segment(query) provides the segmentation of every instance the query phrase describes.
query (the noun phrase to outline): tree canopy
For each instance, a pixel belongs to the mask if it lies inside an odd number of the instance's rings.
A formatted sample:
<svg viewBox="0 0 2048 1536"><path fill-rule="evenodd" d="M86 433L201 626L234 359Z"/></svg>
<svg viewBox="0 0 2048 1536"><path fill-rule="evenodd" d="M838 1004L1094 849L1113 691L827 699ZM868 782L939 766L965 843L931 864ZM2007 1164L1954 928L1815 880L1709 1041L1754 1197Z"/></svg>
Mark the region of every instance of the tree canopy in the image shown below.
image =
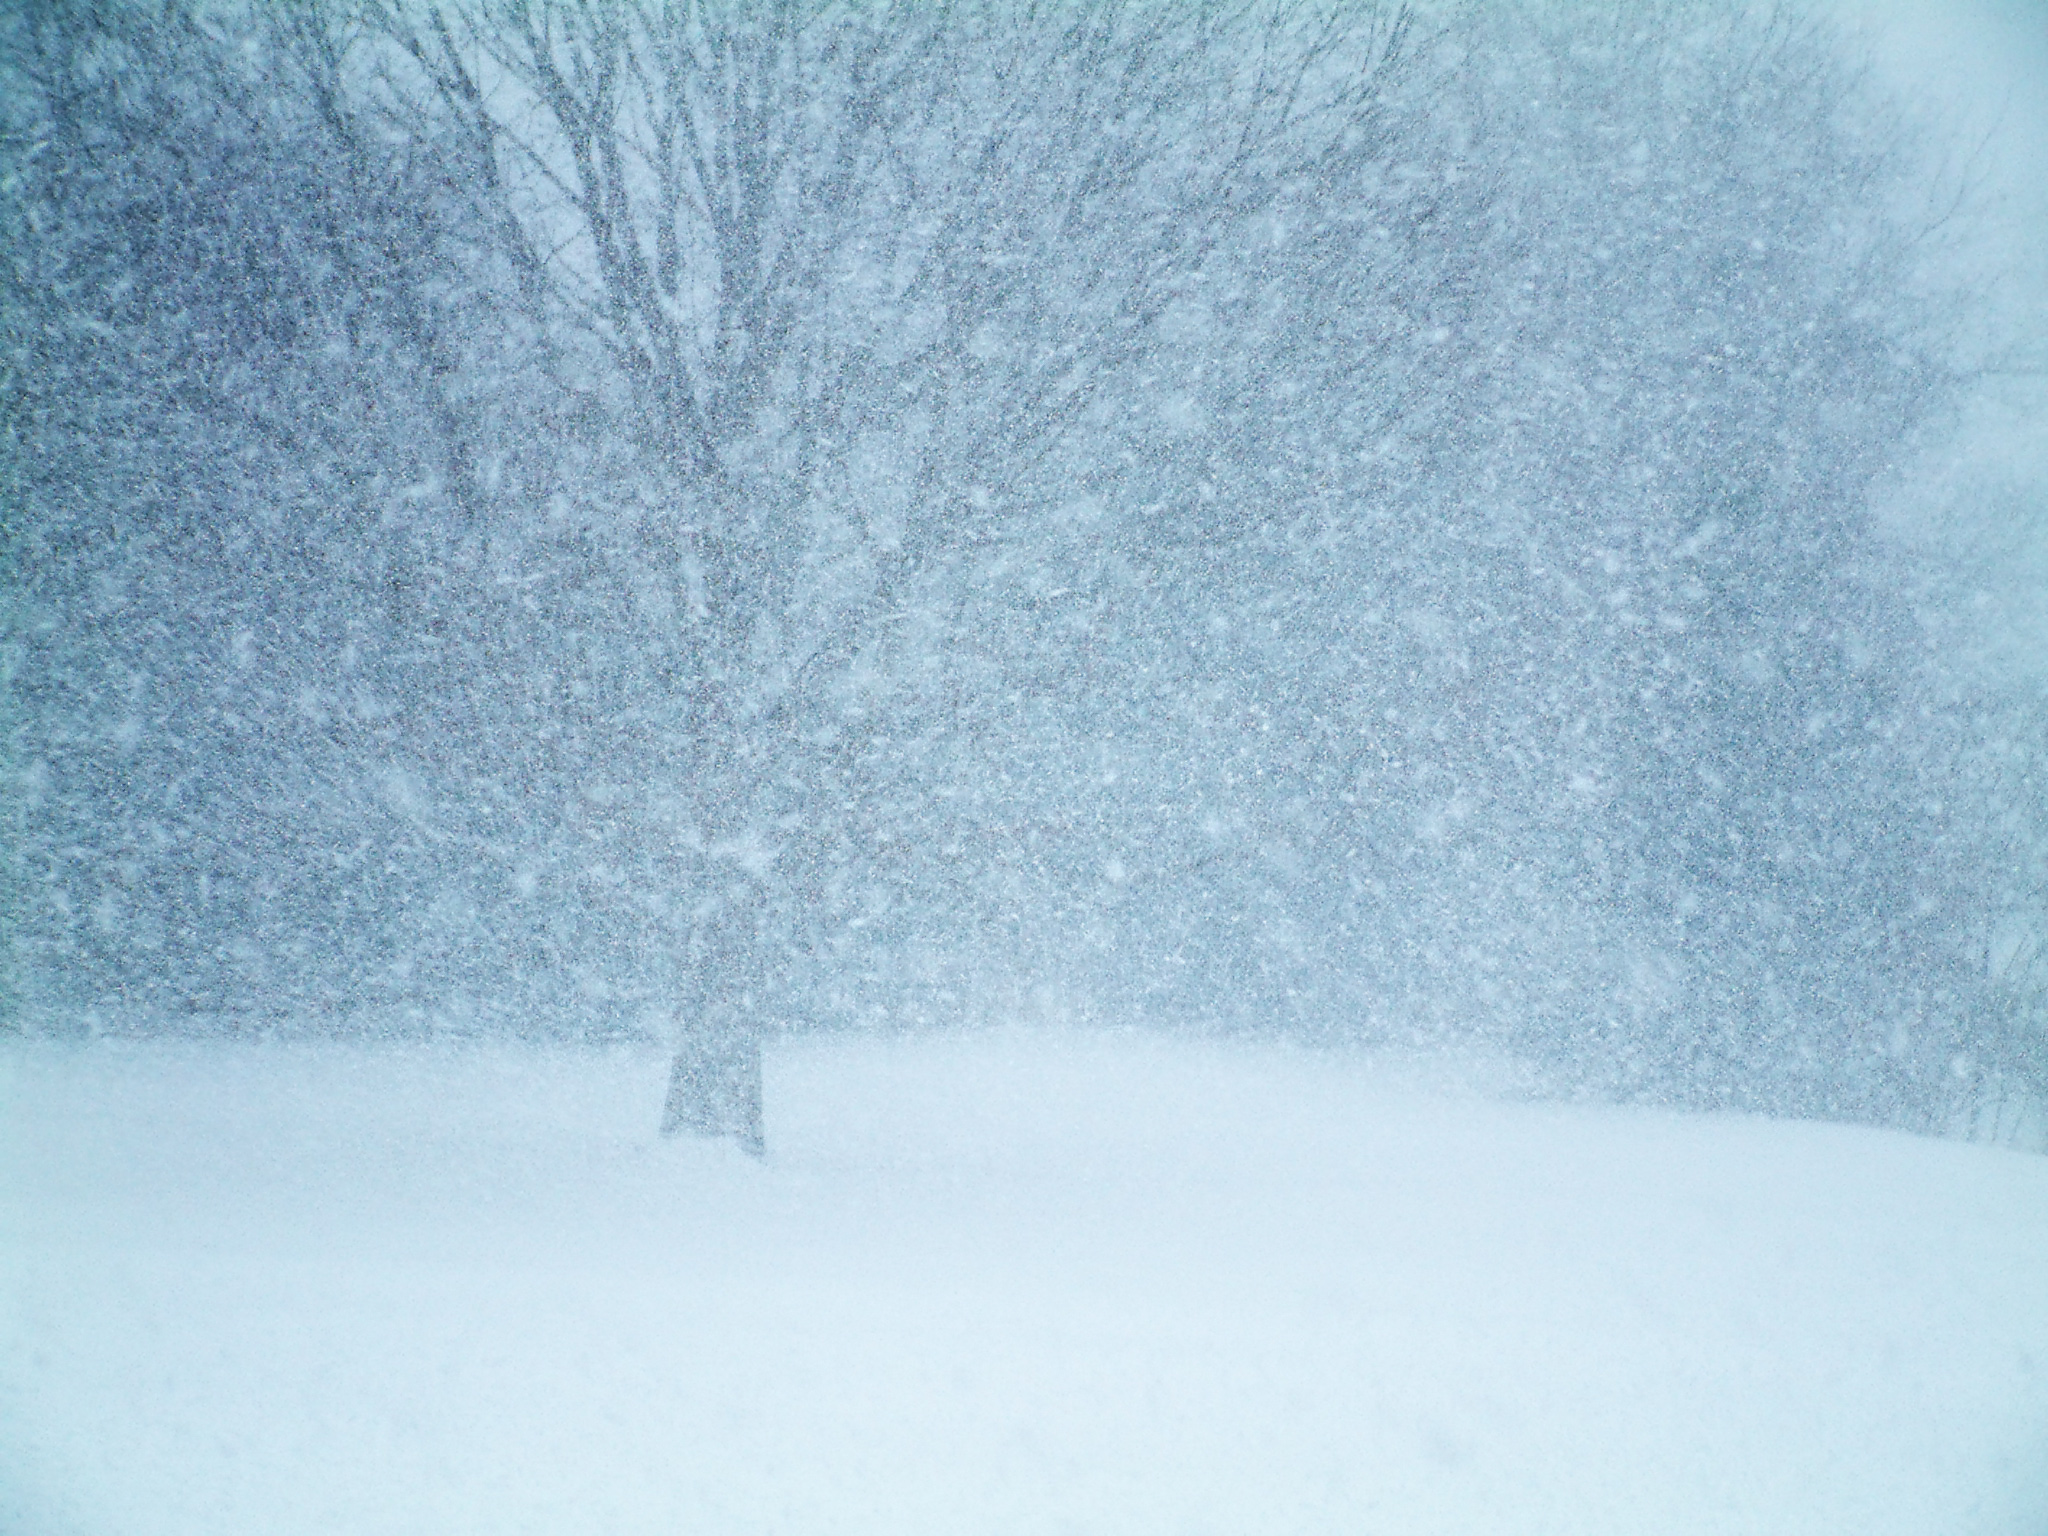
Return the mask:
<svg viewBox="0 0 2048 1536"><path fill-rule="evenodd" d="M1932 689L1927 645L1870 504L1966 389L1930 288L1910 129L1819 22L1722 0L1552 10L1130 0L1054 5L345 0L253 13L135 0L23 8L1 23L12 939L19 1019L138 1025L634 1029L707 1008L820 1025L972 1017L1024 1005L1188 1027L1496 1043L1603 1092L1938 1124L1993 1078L2044 1081L2048 1052L1995 934L2039 930L2038 720Z"/></svg>

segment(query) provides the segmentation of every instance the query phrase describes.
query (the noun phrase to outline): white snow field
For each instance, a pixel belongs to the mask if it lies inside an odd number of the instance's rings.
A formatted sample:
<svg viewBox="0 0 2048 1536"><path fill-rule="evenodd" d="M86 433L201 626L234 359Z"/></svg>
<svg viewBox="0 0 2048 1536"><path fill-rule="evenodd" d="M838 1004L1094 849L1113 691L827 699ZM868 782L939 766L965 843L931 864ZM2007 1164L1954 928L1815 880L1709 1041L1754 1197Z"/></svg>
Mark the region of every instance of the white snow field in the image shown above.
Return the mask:
<svg viewBox="0 0 2048 1536"><path fill-rule="evenodd" d="M526 1047L13 1043L0 1050L0 1530L11 1536L294 1536L298 1533L1312 1533L2048 1533L2048 1158L1845 1127L1510 1102L1361 1055L1099 1035L1019 1034L781 1043L768 1060L770 1157L655 1137L664 1063L652 1053Z"/></svg>

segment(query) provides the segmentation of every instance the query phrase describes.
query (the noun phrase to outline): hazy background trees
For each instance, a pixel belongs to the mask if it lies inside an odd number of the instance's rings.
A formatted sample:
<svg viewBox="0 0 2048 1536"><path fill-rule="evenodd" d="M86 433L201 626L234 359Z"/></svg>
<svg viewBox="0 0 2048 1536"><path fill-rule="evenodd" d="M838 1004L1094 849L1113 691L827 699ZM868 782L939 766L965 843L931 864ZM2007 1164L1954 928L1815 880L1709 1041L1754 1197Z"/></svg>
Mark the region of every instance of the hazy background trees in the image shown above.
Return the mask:
<svg viewBox="0 0 2048 1536"><path fill-rule="evenodd" d="M2048 1082L2030 955L2041 932L2039 703L1958 695L1870 508L1963 394L1908 129L1819 27L1710 0L1657 8L533 4L295 8L286 19L163 5L43 7L6 23L7 404L20 517L10 522L15 944L22 1019L664 1030L727 1010L747 1026L963 1019L1029 1007L1176 1026L1493 1043L1599 1091L1945 1124L1991 1082Z"/></svg>

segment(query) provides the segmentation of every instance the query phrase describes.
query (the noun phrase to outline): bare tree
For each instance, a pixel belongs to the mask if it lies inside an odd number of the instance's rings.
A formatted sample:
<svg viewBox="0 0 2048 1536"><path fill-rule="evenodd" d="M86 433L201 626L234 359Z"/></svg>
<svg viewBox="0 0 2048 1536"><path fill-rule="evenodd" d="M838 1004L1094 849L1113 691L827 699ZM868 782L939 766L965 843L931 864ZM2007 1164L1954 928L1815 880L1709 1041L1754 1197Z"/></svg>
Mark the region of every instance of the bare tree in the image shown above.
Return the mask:
<svg viewBox="0 0 2048 1536"><path fill-rule="evenodd" d="M668 4L509 2L333 12L330 36L352 38L352 72L391 129L459 138L500 212L492 226L576 387L604 401L612 450L634 466L643 513L620 547L662 594L647 693L616 727L611 756L642 782L615 810L616 835L642 871L622 892L650 914L647 964L671 968L691 1019L676 1067L667 1123L758 1133L758 1044L779 971L816 921L835 855L859 839L866 721L898 707L905 648L953 623L949 581L993 551L1016 547L1115 467L1091 461L1077 429L1129 408L1129 376L1158 345L1158 321L1244 226L1305 181L1379 146L1385 88L1405 57L1407 15L1354 6Z"/></svg>

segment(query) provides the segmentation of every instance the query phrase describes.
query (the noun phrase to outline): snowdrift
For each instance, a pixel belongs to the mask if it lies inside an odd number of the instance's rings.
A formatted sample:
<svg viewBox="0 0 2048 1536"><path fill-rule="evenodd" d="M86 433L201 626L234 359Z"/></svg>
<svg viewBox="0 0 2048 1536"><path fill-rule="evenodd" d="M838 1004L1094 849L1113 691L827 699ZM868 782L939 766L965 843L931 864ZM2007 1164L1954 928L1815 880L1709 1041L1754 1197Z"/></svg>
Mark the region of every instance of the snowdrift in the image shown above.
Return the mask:
<svg viewBox="0 0 2048 1536"><path fill-rule="evenodd" d="M1519 1103L1370 1057L1125 1036L997 1035L783 1043L768 1060L770 1156L758 1164L728 1145L656 1138L663 1063L645 1052L479 1047L18 1043L0 1049L0 1530L27 1536L506 1532L996 1532L2037 1533L2048 1529L2048 1159L1859 1129Z"/></svg>

